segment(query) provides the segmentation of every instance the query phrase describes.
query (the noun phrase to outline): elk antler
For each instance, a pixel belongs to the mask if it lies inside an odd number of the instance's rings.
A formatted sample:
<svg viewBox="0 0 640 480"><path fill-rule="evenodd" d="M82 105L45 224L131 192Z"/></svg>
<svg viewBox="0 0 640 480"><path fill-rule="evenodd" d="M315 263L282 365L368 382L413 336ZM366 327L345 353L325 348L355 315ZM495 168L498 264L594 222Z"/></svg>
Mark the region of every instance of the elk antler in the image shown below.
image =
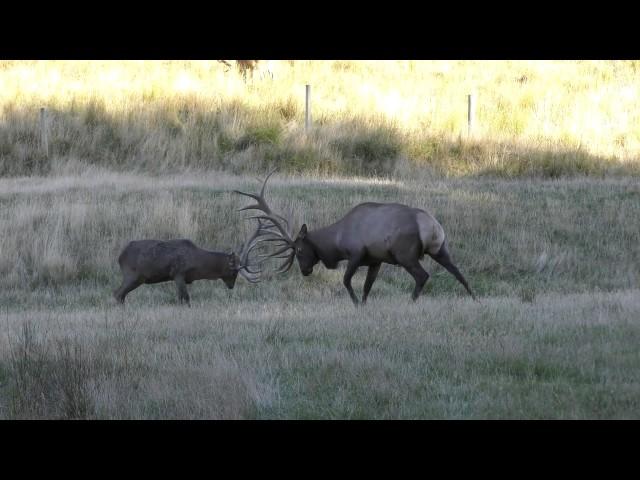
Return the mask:
<svg viewBox="0 0 640 480"><path fill-rule="evenodd" d="M261 243L260 237L269 231L264 228L262 221L258 220L258 226L254 232L245 242L241 250L240 257L240 264L238 267L238 273L242 275L247 280L252 283L256 283L260 281L261 269L253 270L249 262L249 255L252 250ZM257 264L259 267L259 262Z"/></svg>
<svg viewBox="0 0 640 480"><path fill-rule="evenodd" d="M289 226L288 221L283 217L273 212L272 211L266 202L264 198L264 194L266 186L268 179L278 170L274 168L267 176L264 181L260 194L247 193L236 190L233 192L243 195L247 196L256 200L256 204L246 206L238 210L239 211L249 210L252 209L259 210L267 214L268 216L277 218L279 220L284 222L287 227ZM269 218L276 226L279 222Z"/></svg>
<svg viewBox="0 0 640 480"><path fill-rule="evenodd" d="M284 246L275 252L268 255L261 255L263 262L272 257L279 255L288 250L292 250L289 254L283 257L276 258L286 258L286 261L275 271L278 273L283 273L287 271L293 263L295 256L295 251L294 242L287 230L289 225L288 221L283 217L271 210L264 197L267 180L275 173L277 169L273 169L267 176L264 181L260 194L247 193L236 190L233 192L253 198L257 203L239 209L238 211L251 210L257 210L263 212L264 215L256 215L248 218L256 219L260 222L271 222L265 225L261 223L256 237L262 237L266 235L273 235L270 237L259 239L256 244L261 242L278 241L284 243ZM278 231L273 230L274 228Z"/></svg>

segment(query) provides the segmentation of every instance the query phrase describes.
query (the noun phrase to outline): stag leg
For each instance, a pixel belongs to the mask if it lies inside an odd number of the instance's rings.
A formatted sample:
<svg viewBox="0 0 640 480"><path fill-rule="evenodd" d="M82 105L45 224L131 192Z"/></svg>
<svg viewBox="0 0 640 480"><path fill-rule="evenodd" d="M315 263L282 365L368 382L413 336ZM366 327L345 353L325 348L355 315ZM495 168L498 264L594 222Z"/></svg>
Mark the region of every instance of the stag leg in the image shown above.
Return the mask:
<svg viewBox="0 0 640 480"><path fill-rule="evenodd" d="M185 303L190 307L190 299L184 278L180 277L177 277L174 279L177 287L179 300L180 304Z"/></svg>
<svg viewBox="0 0 640 480"><path fill-rule="evenodd" d="M365 281L362 300L362 304L365 304L369 293L372 286L376 278L380 268L381 263L377 263L369 266L366 279Z"/></svg>
<svg viewBox="0 0 640 480"><path fill-rule="evenodd" d="M359 300L355 294L351 284L351 280L353 276L359 267L360 266L359 262L360 258L349 260L343 279L343 284L347 289L350 296L355 305L358 305Z"/></svg>
<svg viewBox="0 0 640 480"><path fill-rule="evenodd" d="M436 254L429 254L433 259L441 265L455 277L464 287L474 300L478 301L470 288L466 280L455 265L452 262L449 253L447 249L446 244L443 243L438 253Z"/></svg>
<svg viewBox="0 0 640 480"><path fill-rule="evenodd" d="M137 288L143 283L139 278L135 277L125 277L121 286L114 292L114 296L118 302L124 304L125 298L128 293Z"/></svg>
<svg viewBox="0 0 640 480"><path fill-rule="evenodd" d="M416 300L420 294L425 284L430 276L424 269L421 265L417 259L413 260L414 261L400 263L400 265L406 269L413 277L416 283L414 290L412 294L412 300Z"/></svg>

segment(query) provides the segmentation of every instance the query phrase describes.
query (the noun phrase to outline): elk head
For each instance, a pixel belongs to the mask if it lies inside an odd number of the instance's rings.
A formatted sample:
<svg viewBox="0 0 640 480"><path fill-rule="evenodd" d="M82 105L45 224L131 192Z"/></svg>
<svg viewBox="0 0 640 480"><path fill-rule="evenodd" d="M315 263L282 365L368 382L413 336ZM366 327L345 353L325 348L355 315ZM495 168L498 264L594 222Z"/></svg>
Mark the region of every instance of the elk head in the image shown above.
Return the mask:
<svg viewBox="0 0 640 480"><path fill-rule="evenodd" d="M307 227L304 223L299 233L293 243L293 247L301 272L304 276L308 276L313 272L313 268L319 260L314 248L307 239Z"/></svg>

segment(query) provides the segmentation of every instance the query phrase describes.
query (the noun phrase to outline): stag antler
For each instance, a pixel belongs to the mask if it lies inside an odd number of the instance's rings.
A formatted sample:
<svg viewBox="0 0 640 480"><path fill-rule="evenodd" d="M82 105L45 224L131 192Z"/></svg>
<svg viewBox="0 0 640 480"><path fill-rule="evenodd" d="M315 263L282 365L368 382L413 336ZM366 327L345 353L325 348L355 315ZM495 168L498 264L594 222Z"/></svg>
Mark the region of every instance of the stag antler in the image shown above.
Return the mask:
<svg viewBox="0 0 640 480"><path fill-rule="evenodd" d="M257 203L239 209L238 211L251 210L263 211L264 215L256 215L249 218L258 220L260 226L256 234L256 245L263 242L281 242L285 245L275 252L268 255L261 255L263 262L272 257L287 259L276 271L278 273L283 273L287 271L293 263L295 256L295 251L294 242L287 230L289 225L288 221L283 217L271 210L264 197L265 190L268 179L275 173L277 169L273 169L267 176L264 181L260 194L247 193L236 190L233 192L253 198ZM290 249L290 253L284 256L278 256ZM271 237L263 238L266 235L272 235ZM271 223L264 224L260 222L262 221ZM277 231L273 230L274 227Z"/></svg>
<svg viewBox="0 0 640 480"><path fill-rule="evenodd" d="M247 196L254 199L258 203L251 205L249 205L238 210L239 211L249 210L252 209L259 210L267 214L268 216L277 218L279 220L283 221L287 227L289 226L288 221L283 217L272 211L264 199L264 195L267 181L278 169L273 169L267 176L264 181L260 194L247 193L236 190L233 192L243 195ZM278 222L272 220L274 219L268 218L277 226ZM254 218L259 218L257 217L251 217Z"/></svg>
<svg viewBox="0 0 640 480"><path fill-rule="evenodd" d="M242 275L246 280L252 283L256 283L260 281L261 269L253 270L249 262L249 255L252 250L261 243L260 237L269 231L264 226L261 220L258 220L258 226L254 232L245 242L241 250L240 257L240 264L238 267L238 273ZM258 267L261 262L257 262Z"/></svg>

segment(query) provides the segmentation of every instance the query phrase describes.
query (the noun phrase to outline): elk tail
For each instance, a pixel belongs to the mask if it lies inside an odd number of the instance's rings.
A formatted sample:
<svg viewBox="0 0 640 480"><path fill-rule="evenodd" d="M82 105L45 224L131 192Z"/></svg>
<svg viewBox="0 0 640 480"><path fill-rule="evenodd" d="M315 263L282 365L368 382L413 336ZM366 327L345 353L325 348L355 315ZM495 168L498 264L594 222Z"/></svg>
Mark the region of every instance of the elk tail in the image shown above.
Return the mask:
<svg viewBox="0 0 640 480"><path fill-rule="evenodd" d="M457 279L465 288L472 297L473 299L477 301L476 297L470 288L466 280L455 265L452 262L448 250L447 250L445 242L443 242L440 249L436 254L432 254L427 251L427 254L432 257L435 261L441 265Z"/></svg>

